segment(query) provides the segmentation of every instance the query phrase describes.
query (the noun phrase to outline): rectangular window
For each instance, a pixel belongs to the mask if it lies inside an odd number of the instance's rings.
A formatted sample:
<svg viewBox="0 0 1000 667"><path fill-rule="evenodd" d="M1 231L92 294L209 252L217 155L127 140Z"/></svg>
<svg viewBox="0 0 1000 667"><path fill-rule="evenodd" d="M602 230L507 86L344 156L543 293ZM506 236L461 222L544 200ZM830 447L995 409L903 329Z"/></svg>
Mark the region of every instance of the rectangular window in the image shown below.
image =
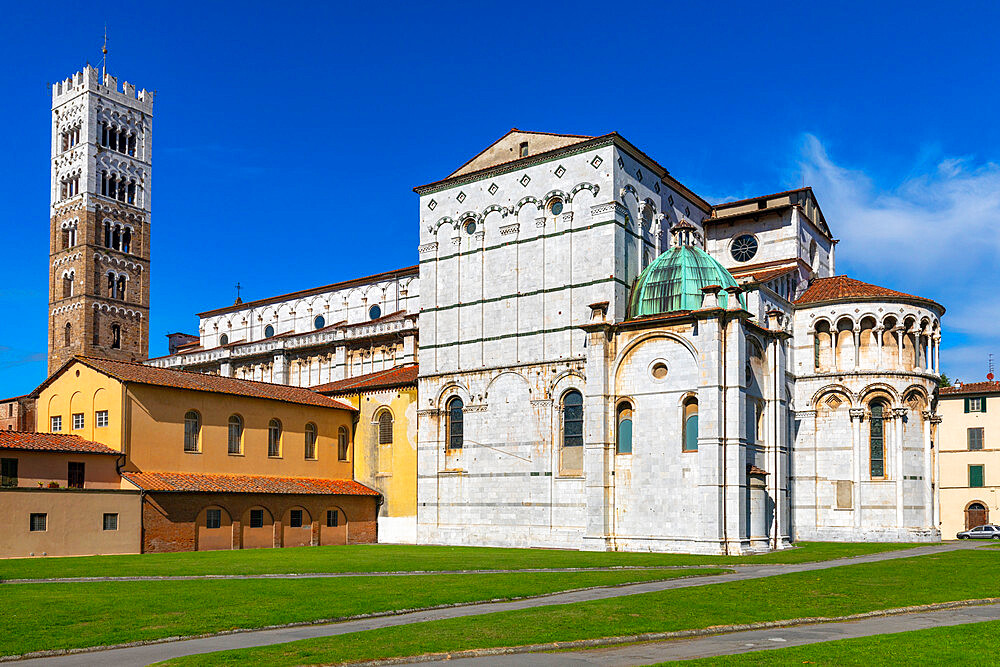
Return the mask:
<svg viewBox="0 0 1000 667"><path fill-rule="evenodd" d="M984 465L969 465L969 488L981 488L985 486L984 473Z"/></svg>
<svg viewBox="0 0 1000 667"><path fill-rule="evenodd" d="M259 528L263 527L264 523L263 510L261 509L250 509L250 528Z"/></svg>
<svg viewBox="0 0 1000 667"><path fill-rule="evenodd" d="M83 413L75 413L72 415L73 427L74 430L79 430L84 428L85 422Z"/></svg>
<svg viewBox="0 0 1000 667"><path fill-rule="evenodd" d="M221 528L221 509L208 509L206 513L206 527L210 529Z"/></svg>
<svg viewBox="0 0 1000 667"><path fill-rule="evenodd" d="M18 459L14 458L4 458L0 460L0 487L18 487Z"/></svg>
<svg viewBox="0 0 1000 667"><path fill-rule="evenodd" d="M95 427L107 427L109 424L109 414L107 410L97 411L95 414Z"/></svg>
<svg viewBox="0 0 1000 667"><path fill-rule="evenodd" d="M61 416L52 416L50 419L50 428L51 432L62 432L62 421Z"/></svg>
<svg viewBox="0 0 1000 667"><path fill-rule="evenodd" d="M967 428L968 448L970 450L981 450L984 446L984 428L980 427L976 428Z"/></svg>
<svg viewBox="0 0 1000 667"><path fill-rule="evenodd" d="M29 530L32 532L47 531L47 514L43 513L31 513L29 520Z"/></svg>
<svg viewBox="0 0 1000 667"><path fill-rule="evenodd" d="M303 515L302 510L290 510L290 527L302 527L303 523Z"/></svg>
<svg viewBox="0 0 1000 667"><path fill-rule="evenodd" d="M84 464L77 461L70 461L68 465L69 469L69 473L67 476L66 486L72 489L83 489L84 469Z"/></svg>
<svg viewBox="0 0 1000 667"><path fill-rule="evenodd" d="M965 412L986 412L986 399L982 397L966 398L966 408Z"/></svg>
<svg viewBox="0 0 1000 667"><path fill-rule="evenodd" d="M108 531L118 531L118 513L103 513L103 530Z"/></svg>
<svg viewBox="0 0 1000 667"><path fill-rule="evenodd" d="M528 142L521 142L519 146L519 157L525 157L529 154L528 149Z"/></svg>
<svg viewBox="0 0 1000 667"><path fill-rule="evenodd" d="M339 514L337 510L327 510L327 527L338 527L339 523Z"/></svg>

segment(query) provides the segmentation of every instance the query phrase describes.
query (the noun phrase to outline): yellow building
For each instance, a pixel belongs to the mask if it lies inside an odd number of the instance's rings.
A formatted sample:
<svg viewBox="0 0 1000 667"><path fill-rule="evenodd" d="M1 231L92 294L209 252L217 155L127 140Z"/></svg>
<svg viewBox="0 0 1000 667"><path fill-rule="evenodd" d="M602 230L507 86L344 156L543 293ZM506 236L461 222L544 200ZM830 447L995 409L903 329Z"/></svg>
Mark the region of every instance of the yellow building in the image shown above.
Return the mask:
<svg viewBox="0 0 1000 667"><path fill-rule="evenodd" d="M1000 382L984 382L961 384L940 389L938 411L942 420L938 431L939 497L941 534L944 539L951 538L961 531L988 523L1000 523L1000 406Z"/></svg>
<svg viewBox="0 0 1000 667"><path fill-rule="evenodd" d="M407 365L314 387L317 392L347 401L358 410L354 464L354 479L382 493L385 500L378 515L379 542L416 543L417 479L417 365Z"/></svg>
<svg viewBox="0 0 1000 667"><path fill-rule="evenodd" d="M122 487L143 490L143 551L164 551L376 541L377 492L354 481L353 427L356 409L346 402L302 388L151 367L141 364L76 356L36 390L39 431L77 435L123 453Z"/></svg>

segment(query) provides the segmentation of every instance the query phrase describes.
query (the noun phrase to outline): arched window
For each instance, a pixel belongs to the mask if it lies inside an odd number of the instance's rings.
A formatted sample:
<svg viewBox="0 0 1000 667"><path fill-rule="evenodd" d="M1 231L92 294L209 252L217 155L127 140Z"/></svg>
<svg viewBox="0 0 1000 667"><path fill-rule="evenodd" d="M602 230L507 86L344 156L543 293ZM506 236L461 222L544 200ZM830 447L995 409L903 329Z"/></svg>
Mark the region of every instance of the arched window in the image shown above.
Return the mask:
<svg viewBox="0 0 1000 667"><path fill-rule="evenodd" d="M393 419L391 413L387 410L383 410L378 417L378 444L383 445L393 444Z"/></svg>
<svg viewBox="0 0 1000 667"><path fill-rule="evenodd" d="M631 403L626 401L619 405L617 413L616 452L619 454L632 454L633 413Z"/></svg>
<svg viewBox="0 0 1000 667"><path fill-rule="evenodd" d="M576 390L571 390L564 395L562 403L563 428L562 437L562 447L583 447L583 399L581 393Z"/></svg>
<svg viewBox="0 0 1000 667"><path fill-rule="evenodd" d="M72 326L70 323L66 323L64 330L64 346L69 347L71 343L72 337Z"/></svg>
<svg viewBox="0 0 1000 667"><path fill-rule="evenodd" d="M199 452L200 419L200 415L195 411L189 411L185 414L184 421L184 452Z"/></svg>
<svg viewBox="0 0 1000 667"><path fill-rule="evenodd" d="M119 276L117 280L116 293L116 298L120 300L125 300L126 296L126 288L127 280L125 276Z"/></svg>
<svg viewBox="0 0 1000 667"><path fill-rule="evenodd" d="M559 475L582 475L583 461L583 399L580 392L574 389L566 392L563 396L561 402L561 444L559 464Z"/></svg>
<svg viewBox="0 0 1000 667"><path fill-rule="evenodd" d="M305 459L316 459L317 428L315 424L310 422L305 425L305 446L304 455Z"/></svg>
<svg viewBox="0 0 1000 667"><path fill-rule="evenodd" d="M224 333L225 334L221 334L219 341L221 347L222 346L228 345L229 341L228 335Z"/></svg>
<svg viewBox="0 0 1000 667"><path fill-rule="evenodd" d="M132 233L130 228L126 227L122 233L122 245L121 250L126 253L130 253L132 237Z"/></svg>
<svg viewBox="0 0 1000 667"><path fill-rule="evenodd" d="M66 273L63 277L63 298L67 298L73 296L73 288L74 276L70 273Z"/></svg>
<svg viewBox="0 0 1000 667"><path fill-rule="evenodd" d="M127 187L127 193L126 197L127 203L131 204L135 203L136 184L134 180L129 180ZM127 248L125 251L127 252Z"/></svg>
<svg viewBox="0 0 1000 667"><path fill-rule="evenodd" d="M120 225L114 225L112 232L112 243L111 247L116 249L120 249L121 245L121 229L122 229Z"/></svg>
<svg viewBox="0 0 1000 667"><path fill-rule="evenodd" d="M449 399L446 404L447 421L446 428L447 436L446 449L460 449L463 447L464 431L463 419L464 415L464 404L461 398L456 396Z"/></svg>
<svg viewBox="0 0 1000 667"><path fill-rule="evenodd" d="M698 450L698 403L697 399L692 397L685 400L683 404L683 410L682 414L683 422L683 432L682 451L691 452Z"/></svg>
<svg viewBox="0 0 1000 667"><path fill-rule="evenodd" d="M373 305L369 310L369 318L372 320L378 319L381 315L381 308L377 305Z"/></svg>
<svg viewBox="0 0 1000 667"><path fill-rule="evenodd" d="M314 318L314 328L318 330L325 327L325 318L321 315Z"/></svg>
<svg viewBox="0 0 1000 667"><path fill-rule="evenodd" d="M104 221L104 243L105 247L112 247L112 234L110 222Z"/></svg>
<svg viewBox="0 0 1000 667"><path fill-rule="evenodd" d="M113 349L121 349L121 329L120 325L116 324L111 324L111 343L110 347Z"/></svg>
<svg viewBox="0 0 1000 667"><path fill-rule="evenodd" d="M265 338L273 337L274 335L274 329L272 325L267 325L264 330L264 334Z"/></svg>
<svg viewBox="0 0 1000 667"><path fill-rule="evenodd" d="M116 277L115 274L109 272L107 275L107 298L114 298L115 296Z"/></svg>
<svg viewBox="0 0 1000 667"><path fill-rule="evenodd" d="M347 461L348 459L349 441L347 427L342 426L338 428L338 461Z"/></svg>
<svg viewBox="0 0 1000 667"><path fill-rule="evenodd" d="M228 421L228 453L238 455L242 453L243 429L243 420L239 415L233 414Z"/></svg>
<svg viewBox="0 0 1000 667"><path fill-rule="evenodd" d="M280 421L276 419L271 419L268 426L268 457L279 457L281 453L281 442L282 426Z"/></svg>
<svg viewBox="0 0 1000 667"><path fill-rule="evenodd" d="M875 479L885 478L884 424L886 405L883 400L875 400L870 403L870 478Z"/></svg>

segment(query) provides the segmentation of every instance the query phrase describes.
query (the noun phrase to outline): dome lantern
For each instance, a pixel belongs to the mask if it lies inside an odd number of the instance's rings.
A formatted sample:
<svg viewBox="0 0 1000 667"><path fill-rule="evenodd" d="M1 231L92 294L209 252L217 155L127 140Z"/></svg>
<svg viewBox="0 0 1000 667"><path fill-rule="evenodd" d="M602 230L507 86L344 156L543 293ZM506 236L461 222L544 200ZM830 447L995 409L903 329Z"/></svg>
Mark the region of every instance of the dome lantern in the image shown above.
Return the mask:
<svg viewBox="0 0 1000 667"><path fill-rule="evenodd" d="M631 319L670 313L696 310L702 307L704 287L716 285L723 289L737 286L735 279L721 264L696 245L675 245L652 261L637 278L631 291L626 318ZM719 307L727 308L730 295L723 290L719 295ZM739 302L746 307L742 295Z"/></svg>

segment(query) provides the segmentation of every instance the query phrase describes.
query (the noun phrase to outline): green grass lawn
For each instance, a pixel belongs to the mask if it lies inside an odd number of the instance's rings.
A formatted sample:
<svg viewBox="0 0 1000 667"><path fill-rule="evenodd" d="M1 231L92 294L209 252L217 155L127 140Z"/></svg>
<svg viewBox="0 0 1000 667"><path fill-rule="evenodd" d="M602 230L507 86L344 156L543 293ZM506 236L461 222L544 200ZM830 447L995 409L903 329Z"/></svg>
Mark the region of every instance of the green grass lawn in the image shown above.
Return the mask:
<svg viewBox="0 0 1000 667"><path fill-rule="evenodd" d="M157 554L19 559L0 560L0 579L63 578L67 577L226 574L250 574L491 569L507 569L620 566L660 566L701 564L800 563L910 548L919 545L886 543L800 543L798 548L767 554L741 557L697 556L674 554L591 552L556 550L396 545L365 545Z"/></svg>
<svg viewBox="0 0 1000 667"><path fill-rule="evenodd" d="M686 661L661 663L665 665L793 665L810 664L835 666L850 665L869 667L874 664L908 664L996 665L998 660L995 654L1000 633L1000 621L987 622L819 643L811 645Z"/></svg>
<svg viewBox="0 0 1000 667"><path fill-rule="evenodd" d="M342 617L359 614L454 603L536 595L568 589L673 578L695 574L719 574L722 569L691 570L624 570L595 572L434 575L388 577L348 577L328 579L273 579L119 582L5 585L0 590L0 655L13 655L40 650L108 645L134 641Z"/></svg>
<svg viewBox="0 0 1000 667"><path fill-rule="evenodd" d="M830 617L912 605L1000 596L1000 560L990 551L961 551L844 567L604 600L422 623L253 649L217 653L174 660L170 665L282 665L329 664L477 648L509 646L709 627L719 625L809 617Z"/></svg>

